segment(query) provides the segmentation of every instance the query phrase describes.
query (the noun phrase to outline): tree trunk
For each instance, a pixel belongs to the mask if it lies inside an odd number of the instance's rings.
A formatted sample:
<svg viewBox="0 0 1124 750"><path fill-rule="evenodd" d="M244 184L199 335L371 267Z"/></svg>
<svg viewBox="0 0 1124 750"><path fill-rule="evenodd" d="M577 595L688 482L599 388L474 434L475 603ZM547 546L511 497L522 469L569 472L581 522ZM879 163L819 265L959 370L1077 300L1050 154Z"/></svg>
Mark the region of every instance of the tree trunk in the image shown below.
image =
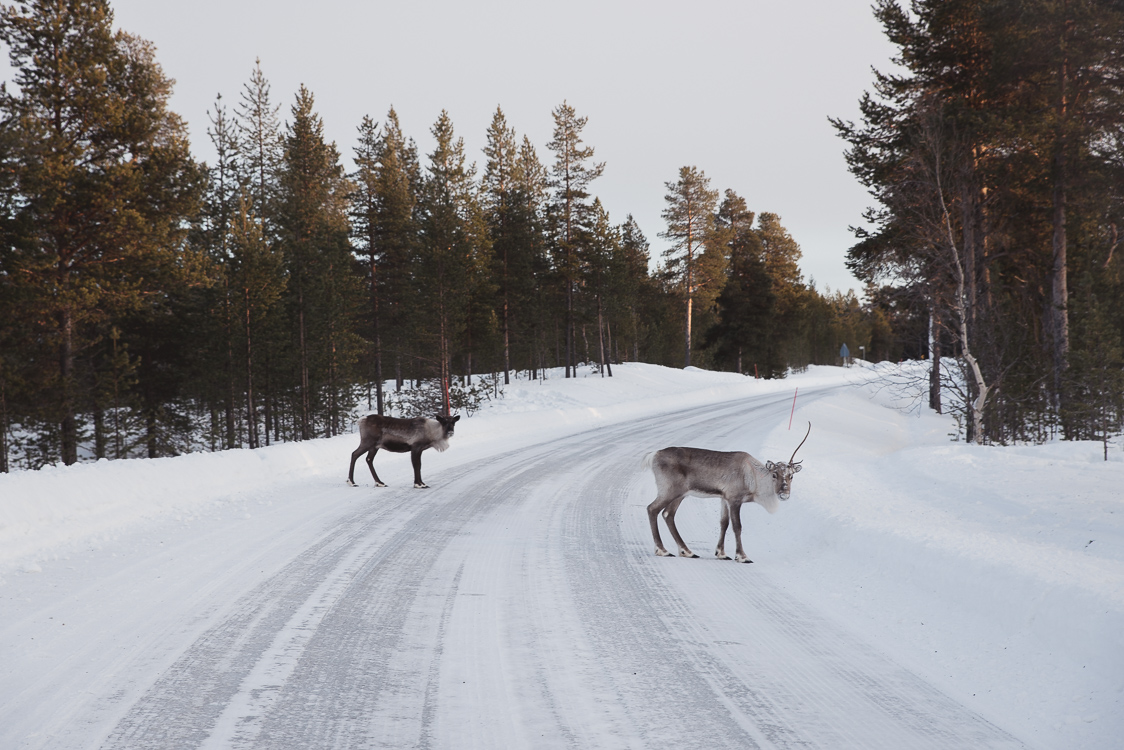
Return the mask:
<svg viewBox="0 0 1124 750"><path fill-rule="evenodd" d="M608 349L609 355L606 360L606 365L608 377L612 377L611 361L613 357L613 340L611 330L611 323L606 320L606 328L608 344Z"/></svg>
<svg viewBox="0 0 1124 750"><path fill-rule="evenodd" d="M9 473L9 461L8 428L9 422L6 395L6 381L3 369L3 362L0 360L0 473Z"/></svg>
<svg viewBox="0 0 1124 750"><path fill-rule="evenodd" d="M267 340L264 365L265 373L264 393L263 393L265 445L270 446L270 431L272 428L275 442L280 442L280 429L274 404L274 396L271 386L271 366L270 347Z"/></svg>
<svg viewBox="0 0 1124 750"><path fill-rule="evenodd" d="M990 389L985 380L978 362L972 353L969 332L969 315L964 264L961 252L957 245L947 204L945 200L941 178L941 166L938 158L934 171L935 186L944 225L945 240L950 257L950 264L956 283L953 311L957 321L956 331L962 360L966 365L969 390L975 393L975 397L970 399L966 405L969 421L967 432L968 442L977 443L982 440L982 419Z"/></svg>
<svg viewBox="0 0 1124 750"><path fill-rule="evenodd" d="M379 308L379 299L376 274L377 270L374 254L372 252L371 262L373 318L375 353L375 379L377 412L380 416L384 415L383 380L382 369L382 359Z"/></svg>
<svg viewBox="0 0 1124 750"><path fill-rule="evenodd" d="M1058 70L1058 95L1056 119L1057 125L1053 171L1053 249L1053 260L1051 278L1051 308L1049 317L1051 321L1053 370L1053 388L1056 408L1062 409L1063 374L1067 367L1069 345L1067 260L1067 149L1066 129L1068 113L1068 79L1070 74L1066 49L1070 23L1069 16L1069 5L1066 1L1063 5L1064 16L1060 44L1062 54Z"/></svg>
<svg viewBox="0 0 1124 750"><path fill-rule="evenodd" d="M301 417L300 432L301 440L310 440L310 413L309 380L305 339L305 330L303 296L303 289L298 286L298 315L300 362L301 392Z"/></svg>
<svg viewBox="0 0 1124 750"><path fill-rule="evenodd" d="M503 349L504 371L504 385L510 384L510 371L511 367L510 358L509 304L505 294L503 306Z"/></svg>
<svg viewBox="0 0 1124 750"><path fill-rule="evenodd" d="M693 297L688 293L686 308L685 343L685 362L684 367L691 366L692 311L693 303Z"/></svg>
<svg viewBox="0 0 1124 750"><path fill-rule="evenodd" d="M253 379L252 324L252 317L249 291L247 287L244 291L244 301L246 308L246 391L247 413L247 435L248 445L251 449L259 447L259 441L256 417L256 408L254 400Z"/></svg>
<svg viewBox="0 0 1124 750"><path fill-rule="evenodd" d="M566 378L576 377L575 346L574 338L575 334L573 315L573 282L567 279L567 309L566 332L566 362L565 366ZM571 372L571 367L575 368L572 375Z"/></svg>
<svg viewBox="0 0 1124 750"><path fill-rule="evenodd" d="M157 407L147 402L145 409L146 449L148 458L155 458L159 457L158 439L156 417L156 413ZM149 399L146 396L146 403Z"/></svg>
<svg viewBox="0 0 1124 750"><path fill-rule="evenodd" d="M74 366L73 335L73 321L70 308L66 307L61 311L59 325L61 337L59 351L59 363L62 393L61 395L62 417L60 425L61 449L61 457L66 466L77 463L77 422L74 410L74 386L73 382Z"/></svg>
<svg viewBox="0 0 1124 750"><path fill-rule="evenodd" d="M935 303L930 302L929 351L931 362L929 378L929 407L938 414L942 413L941 396L940 362L941 356L937 313Z"/></svg>
<svg viewBox="0 0 1124 750"><path fill-rule="evenodd" d="M94 437L94 454L96 459L101 459L106 457L106 452L107 438L105 428L105 414L99 398L93 409Z"/></svg>
<svg viewBox="0 0 1124 750"><path fill-rule="evenodd" d="M235 413L235 393L236 389L234 372L233 337L233 315L231 307L229 281L224 279L225 293L224 307L227 344L226 359L226 370L227 392L224 406L226 434L226 449L232 449L236 447Z"/></svg>
<svg viewBox="0 0 1124 750"><path fill-rule="evenodd" d="M601 376L605 377L606 358L605 353L604 325L602 315L601 297L599 293L597 297L599 340L599 352L600 364L599 364Z"/></svg>

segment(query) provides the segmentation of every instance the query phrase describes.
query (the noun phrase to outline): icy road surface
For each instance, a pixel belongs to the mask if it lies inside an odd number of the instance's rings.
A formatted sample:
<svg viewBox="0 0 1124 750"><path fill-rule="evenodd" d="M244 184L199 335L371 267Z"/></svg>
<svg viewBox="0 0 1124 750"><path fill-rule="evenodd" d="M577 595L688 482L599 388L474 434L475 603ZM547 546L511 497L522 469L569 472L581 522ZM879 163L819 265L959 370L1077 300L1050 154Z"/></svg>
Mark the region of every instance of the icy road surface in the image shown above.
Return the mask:
<svg viewBox="0 0 1124 750"><path fill-rule="evenodd" d="M654 481L640 463L645 452L671 444L760 446L767 431L789 415L790 396L768 395L598 429L441 470L431 451L423 461L429 490L412 490L407 458L380 453L376 460L389 489L344 486L347 455L339 456L339 480L297 482L278 490L271 510L243 523L199 521L190 533L141 534L56 575L52 592L35 586L13 601L0 641L21 646L3 655L22 684L4 710L0 747L9 748L521 748L1014 748L1024 744L920 678L788 588L754 552L761 507L743 509L749 566L713 559L718 501L691 497L679 513L684 537L702 559L655 558L644 508L654 495ZM778 519L801 498L800 476Z"/></svg>

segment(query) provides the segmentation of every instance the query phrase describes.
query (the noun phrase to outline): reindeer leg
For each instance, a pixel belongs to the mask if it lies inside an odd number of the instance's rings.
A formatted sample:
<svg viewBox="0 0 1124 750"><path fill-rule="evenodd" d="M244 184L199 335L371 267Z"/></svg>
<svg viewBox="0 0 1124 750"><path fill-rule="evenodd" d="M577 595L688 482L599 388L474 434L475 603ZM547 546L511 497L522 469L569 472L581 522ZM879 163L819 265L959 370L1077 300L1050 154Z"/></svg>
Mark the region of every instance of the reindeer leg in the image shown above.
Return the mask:
<svg viewBox="0 0 1124 750"><path fill-rule="evenodd" d="M652 534L656 546L655 553L658 556L671 556L671 554L665 549L659 532L657 520L658 515L667 507L668 502L659 497L647 506Z"/></svg>
<svg viewBox="0 0 1124 750"><path fill-rule="evenodd" d="M415 449L411 451L411 459L414 471L415 480L414 485L415 488L429 488L422 480L421 475L421 450Z"/></svg>
<svg viewBox="0 0 1124 750"><path fill-rule="evenodd" d="M731 559L724 551L724 541L730 520L729 503L722 497L722 504L720 526L720 534L715 554L718 559L727 560Z"/></svg>
<svg viewBox="0 0 1124 750"><path fill-rule="evenodd" d="M351 458L347 483L350 486L357 486L354 481L354 466L359 456L368 451L368 446L362 443L351 455Z"/></svg>
<svg viewBox="0 0 1124 750"><path fill-rule="evenodd" d="M378 448L376 447L371 448L367 455L366 460L375 483L375 487L386 487L387 485L381 481L377 474L373 465L373 460Z"/></svg>
<svg viewBox="0 0 1124 750"><path fill-rule="evenodd" d="M663 511L663 516L674 539L679 549L679 557L696 558L699 556L692 552L686 545L678 531L674 521L674 516L685 495L682 496L670 503L667 509Z"/></svg>
<svg viewBox="0 0 1124 750"><path fill-rule="evenodd" d="M735 561L742 563L753 563L746 556L743 549L741 535L742 526L740 517L741 503L734 503L731 509L731 519L736 542L736 550Z"/></svg>

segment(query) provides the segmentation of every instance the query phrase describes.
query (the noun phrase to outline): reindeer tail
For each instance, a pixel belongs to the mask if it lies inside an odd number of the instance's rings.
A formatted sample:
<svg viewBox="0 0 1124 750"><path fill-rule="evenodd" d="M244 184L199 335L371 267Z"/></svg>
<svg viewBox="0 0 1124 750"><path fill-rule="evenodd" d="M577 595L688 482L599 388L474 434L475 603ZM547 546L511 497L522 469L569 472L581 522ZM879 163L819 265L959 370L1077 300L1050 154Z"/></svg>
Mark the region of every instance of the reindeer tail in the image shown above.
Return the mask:
<svg viewBox="0 0 1124 750"><path fill-rule="evenodd" d="M651 469L653 464L656 451L653 451L648 453L643 457L642 461L642 465L646 468Z"/></svg>

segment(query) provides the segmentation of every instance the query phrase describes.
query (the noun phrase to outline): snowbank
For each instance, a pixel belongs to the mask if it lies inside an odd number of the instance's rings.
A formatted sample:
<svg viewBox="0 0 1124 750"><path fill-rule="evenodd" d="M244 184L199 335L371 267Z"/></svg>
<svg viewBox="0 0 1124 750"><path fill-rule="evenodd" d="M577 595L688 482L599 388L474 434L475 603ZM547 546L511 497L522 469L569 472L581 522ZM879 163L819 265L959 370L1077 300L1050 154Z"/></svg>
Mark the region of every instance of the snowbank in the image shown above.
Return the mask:
<svg viewBox="0 0 1124 750"><path fill-rule="evenodd" d="M580 378L513 382L504 398L459 424L454 450L442 455L443 467L607 424L682 408L759 395L809 394L824 386L851 385L814 399L797 400L795 420L814 422L814 437L802 451L805 468L795 483L793 500L776 516L754 515L754 544L783 582L966 704L1022 730L1044 747L1114 747L1124 730L1124 455L1117 445L1105 463L1100 443L1058 443L1040 446L988 447L952 442L953 420L908 406L909 398L878 385L875 368L816 368L780 381L761 381L737 375L632 364L615 367L612 380L587 371ZM332 439L166 459L106 462L0 475L0 578L37 570L39 563L92 546L112 546L117 536L168 519L189 518L279 483L316 477L343 481L354 435ZM792 433L780 425L766 442L790 446Z"/></svg>
<svg viewBox="0 0 1124 750"><path fill-rule="evenodd" d="M353 435L295 443L287 443L258 449L189 454L173 458L102 461L0 475L0 581L6 569L34 567L37 560L54 557L84 543L103 543L117 534L161 518L194 514L216 503L230 502L242 493L299 478L346 477L346 459L357 444ZM473 457L619 421L657 414L666 410L772 392L792 392L793 388L841 383L837 368L819 368L790 380L764 381L733 374L708 372L694 368L685 371L641 364L615 366L613 378L603 378L588 368L568 380L553 371L547 381L513 381L499 401L487 402L481 412L459 423L453 451L442 457L449 466Z"/></svg>

